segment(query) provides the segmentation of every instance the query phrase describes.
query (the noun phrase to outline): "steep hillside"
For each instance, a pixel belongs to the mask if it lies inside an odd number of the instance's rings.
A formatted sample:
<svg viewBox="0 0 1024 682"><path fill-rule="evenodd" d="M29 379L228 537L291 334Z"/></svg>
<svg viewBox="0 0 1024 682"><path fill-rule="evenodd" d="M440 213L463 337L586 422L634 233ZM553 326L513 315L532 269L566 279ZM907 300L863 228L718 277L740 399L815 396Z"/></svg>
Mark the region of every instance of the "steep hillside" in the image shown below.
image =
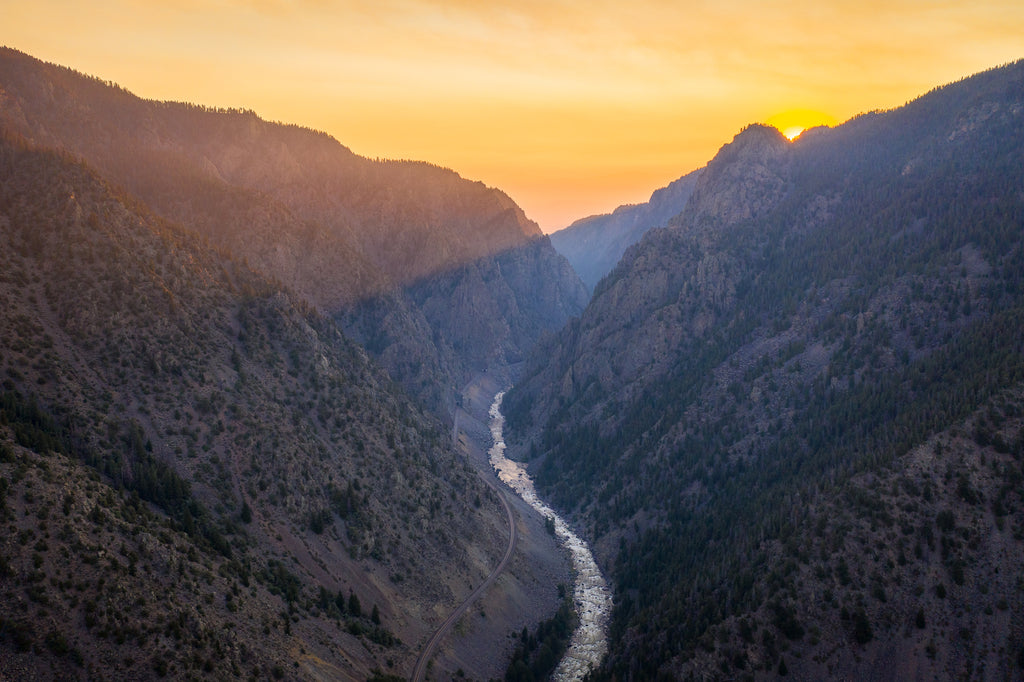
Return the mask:
<svg viewBox="0 0 1024 682"><path fill-rule="evenodd" d="M311 130L261 120L253 111L215 110L186 104L143 100L111 84L5 49L2 54L3 118L9 127L37 144L70 150L161 212L183 218L208 212L204 200L214 187L266 206L268 200L291 213L290 219L317 227L313 234L288 234L303 247L288 254L295 259L322 259L338 243L347 244L396 283L407 284L422 277L526 242L542 233L504 193L466 180L451 171L424 163L370 160L356 155L329 136ZM329 290L311 292L316 303L344 288L334 283ZM315 270L317 265L299 260L290 267ZM366 289L344 290L350 298L365 295ZM237 240L235 247L245 246L238 234L223 237ZM316 238L325 240L320 249L309 248ZM210 223L211 234L228 227ZM226 201L216 195L211 202Z"/></svg>
<svg viewBox="0 0 1024 682"><path fill-rule="evenodd" d="M725 618L699 638L691 660L675 668L677 677L705 674L717 677L772 676L783 671L795 679L1019 679L1024 673L1024 598L1019 569L1024 556L1024 500L1020 497L1024 476L1024 396L1019 389L1000 394L966 419L938 433L886 467L860 472L826 494L802 496L780 506L772 523L778 529L753 554L741 580L750 580L752 591L761 595L761 606Z"/></svg>
<svg viewBox="0 0 1024 682"><path fill-rule="evenodd" d="M587 296L586 289L566 260L543 239L425 277L405 288L400 295L392 291L367 299L336 315L348 333L381 359L392 375L428 404L449 406L457 393L448 389L465 385L473 374L522 362L544 332L558 331L571 316L579 314Z"/></svg>
<svg viewBox="0 0 1024 682"><path fill-rule="evenodd" d="M486 368L453 350L468 341L482 358L500 356L510 346L520 355L536 340L535 329L555 330L586 304L586 290L570 268L566 268L538 228L506 194L426 163L369 160L356 155L325 134L261 120L254 112L213 110L187 104L145 101L111 84L6 49L0 50L0 123L38 145L65 150L81 158L165 218L189 225L229 252L306 298L325 313L339 315L356 335L386 317L395 333L379 335L375 349L395 378L437 407L447 399L436 388L462 384L472 372ZM496 287L510 290L517 306L492 306L510 315L483 326L466 326L462 320L429 315L407 296L407 287L445 291L458 279L458 289L486 299L492 292L474 290L481 280L476 270L497 271ZM542 296L535 293L536 281L513 275L508 281L496 258L512 252L525 271L541 272L548 288ZM433 277L443 277L446 285L430 286Z"/></svg>
<svg viewBox="0 0 1024 682"><path fill-rule="evenodd" d="M683 210L692 193L700 171L690 173L655 191L647 203L621 206L612 213L584 218L561 230L550 235L552 246L566 258L583 281L592 292L600 279L610 272L628 247L637 242L650 229L664 226Z"/></svg>
<svg viewBox="0 0 1024 682"><path fill-rule="evenodd" d="M131 197L112 189L78 160L34 147L8 133L0 143L0 485L4 492L0 584L3 595L0 666L8 679L38 679L39 670L53 669L55 678L185 676L210 672L219 677L366 679L374 668L404 675L431 628L488 573L499 558L507 531L499 502L466 463L455 459L442 426L420 411L332 322L299 298L183 228L155 216Z"/></svg>
<svg viewBox="0 0 1024 682"><path fill-rule="evenodd" d="M1021 582L989 579L1024 561L1020 467L1016 425L1009 426L995 452L958 435L989 410L999 424L1013 425L1024 372L1024 167L1024 64L1016 63L934 91L896 111L863 115L834 130L813 130L789 144L776 130L752 125L722 149L701 176L683 214L667 228L649 232L598 287L583 317L540 346L506 402L508 422L525 456L534 456L537 484L586 528L617 583L613 647L602 676L623 678L752 676L787 669L805 677L891 675L891 661L921 644L927 649L903 678L1020 676ZM935 581L956 601L935 603L918 599ZM901 640L920 607L926 624L908 642ZM927 547L910 556L915 533Z"/></svg>

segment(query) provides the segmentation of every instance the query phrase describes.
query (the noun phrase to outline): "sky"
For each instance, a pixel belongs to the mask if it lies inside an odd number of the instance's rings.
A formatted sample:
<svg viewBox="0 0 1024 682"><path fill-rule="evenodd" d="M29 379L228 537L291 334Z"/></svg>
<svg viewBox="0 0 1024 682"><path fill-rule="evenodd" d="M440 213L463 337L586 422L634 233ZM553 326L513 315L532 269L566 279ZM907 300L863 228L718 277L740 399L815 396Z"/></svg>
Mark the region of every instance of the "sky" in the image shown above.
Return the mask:
<svg viewBox="0 0 1024 682"><path fill-rule="evenodd" d="M702 166L746 124L765 121L793 134L802 126L837 124L863 112L897 107L939 85L1024 57L1024 3L1020 0L625 0L335 0L21 0L0 0L0 44L116 83L143 97L254 110L262 117L326 131L355 152L371 158L427 160L506 191L546 233L622 204L646 201L653 190Z"/></svg>

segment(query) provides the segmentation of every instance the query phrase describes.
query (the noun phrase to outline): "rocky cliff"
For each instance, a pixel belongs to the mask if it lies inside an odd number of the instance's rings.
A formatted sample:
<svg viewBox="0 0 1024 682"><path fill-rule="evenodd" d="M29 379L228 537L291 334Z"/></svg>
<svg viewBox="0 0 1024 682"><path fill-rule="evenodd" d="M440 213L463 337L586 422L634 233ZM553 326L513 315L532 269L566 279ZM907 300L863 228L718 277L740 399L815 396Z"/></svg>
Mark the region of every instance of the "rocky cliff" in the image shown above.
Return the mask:
<svg viewBox="0 0 1024 682"><path fill-rule="evenodd" d="M537 484L585 528L617 584L612 653L599 679L763 676L785 672L799 678L1019 677L1022 588L996 578L1024 559L1024 501L1019 491L1024 290L1024 181L1019 160L1024 149L1024 64L1016 63L934 91L897 110L862 115L835 129L813 130L789 144L776 130L754 125L743 131L708 164L682 214L665 229L650 230L598 287L583 316L540 345L505 402L509 427L522 456L533 458Z"/></svg>

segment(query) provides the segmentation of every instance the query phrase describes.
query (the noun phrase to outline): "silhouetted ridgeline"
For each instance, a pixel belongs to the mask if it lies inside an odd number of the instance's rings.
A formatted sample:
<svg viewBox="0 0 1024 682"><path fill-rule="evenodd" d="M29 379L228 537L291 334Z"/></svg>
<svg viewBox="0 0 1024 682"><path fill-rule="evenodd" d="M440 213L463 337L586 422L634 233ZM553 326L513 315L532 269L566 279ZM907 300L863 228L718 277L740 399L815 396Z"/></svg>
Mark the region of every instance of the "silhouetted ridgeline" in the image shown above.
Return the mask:
<svg viewBox="0 0 1024 682"><path fill-rule="evenodd" d="M582 317L540 345L504 405L513 437L534 458L538 487L584 525L617 583L612 652L599 678L712 677L741 678L784 670L805 678L1020 677L1024 672L1024 585L1012 577L1024 559L1024 503L1022 498L1024 337L1024 63L1015 63L934 91L900 109L861 116L836 129L814 129L791 144L773 129L752 125L724 147L703 172L686 207L667 229L651 230L601 283Z"/></svg>
<svg viewBox="0 0 1024 682"><path fill-rule="evenodd" d="M299 127L265 122L251 111L212 109L195 105L146 101L116 86L0 48L1 125L38 145L62 149L82 159L161 216L188 226L258 271L276 279L326 313L336 315L359 340L369 340L364 328L381 328L374 350L395 378L437 410L450 403L450 390L489 365L517 361L541 331L555 331L586 305L586 289L536 226L506 194L430 163L372 160L358 156L327 135ZM464 322L485 309L500 316L492 326L471 328ZM439 316L420 306L440 298L457 316ZM473 359L460 352L468 340L474 347Z"/></svg>

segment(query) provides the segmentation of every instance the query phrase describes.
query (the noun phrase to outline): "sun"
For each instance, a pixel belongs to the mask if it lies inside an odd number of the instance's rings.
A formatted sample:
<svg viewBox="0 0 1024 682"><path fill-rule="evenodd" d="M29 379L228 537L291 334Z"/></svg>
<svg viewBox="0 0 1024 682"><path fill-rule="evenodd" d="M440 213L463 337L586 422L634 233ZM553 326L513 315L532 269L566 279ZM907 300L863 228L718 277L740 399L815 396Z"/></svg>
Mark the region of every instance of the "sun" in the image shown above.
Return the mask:
<svg viewBox="0 0 1024 682"><path fill-rule="evenodd" d="M793 140L807 129L819 126L833 126L837 124L837 120L833 116L820 111L809 109L790 109L773 115L766 119L765 123L779 129L788 140Z"/></svg>
<svg viewBox="0 0 1024 682"><path fill-rule="evenodd" d="M800 135L806 128L802 126L789 126L781 131L784 136L791 141Z"/></svg>

